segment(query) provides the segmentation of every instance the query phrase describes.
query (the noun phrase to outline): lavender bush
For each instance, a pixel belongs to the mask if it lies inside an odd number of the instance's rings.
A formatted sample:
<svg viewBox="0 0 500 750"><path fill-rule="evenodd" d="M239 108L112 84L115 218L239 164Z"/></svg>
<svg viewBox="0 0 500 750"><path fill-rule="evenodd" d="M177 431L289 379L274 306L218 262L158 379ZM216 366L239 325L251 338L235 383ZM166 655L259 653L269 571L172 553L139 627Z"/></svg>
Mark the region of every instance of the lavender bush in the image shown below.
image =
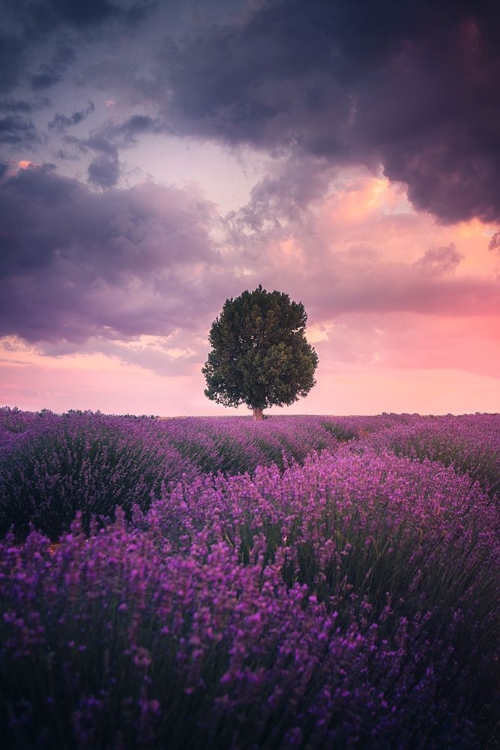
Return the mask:
<svg viewBox="0 0 500 750"><path fill-rule="evenodd" d="M164 747L175 748L396 747L479 748L470 714L470 687L478 691L475 681L478 648L474 646L468 660L457 660L452 639L461 621L457 611L457 625L428 641L428 614L408 618L395 613L389 600L375 623L351 617L349 622L319 601L304 584L285 585L279 563L263 565L263 546L255 545L248 565L239 564L236 550L226 543L208 544L202 532L184 555L166 554L150 535L128 532L119 514L116 524L87 539L77 525L53 553L47 539L33 533L21 549L8 540L0 546L2 598L5 605L0 652L3 736L11 747ZM479 664L479 681L484 680L482 661L493 652L491 646Z"/></svg>
<svg viewBox="0 0 500 750"><path fill-rule="evenodd" d="M30 426L5 448L0 460L0 534L4 534L12 525L18 538L26 537L30 524L48 534L52 540L57 540L61 534L68 531L77 511L81 511L84 527L88 529L92 517L103 519L113 518L117 506L121 506L128 515L134 503L146 509L155 493L160 493L162 482L178 478L190 470L193 477L196 472L174 448L145 441L128 424L98 415L87 414L71 415L61 418L45 415L40 422Z"/></svg>
<svg viewBox="0 0 500 750"><path fill-rule="evenodd" d="M407 455L418 460L431 459L447 466L451 465L460 473L468 474L472 481L478 480L493 498L500 499L500 415L481 414L473 415L438 417L420 417L406 424L400 423L385 431L379 432L370 440L370 444L384 448L388 447L398 455Z"/></svg>
<svg viewBox="0 0 500 750"><path fill-rule="evenodd" d="M159 496L162 484L169 489L178 481L192 480L201 473L217 473L236 474L254 471L260 465L275 463L282 468L293 461L303 461L311 451L326 448L335 450L340 440L353 439L357 433L348 421L311 417L294 420L281 419L267 420L257 427L250 419L177 419L161 421L144 418L107 417L101 414L74 412L61 416L46 411L36 415L3 408L0 412L0 534L4 534L12 525L18 539L25 537L31 524L54 540L67 531L77 511L81 511L84 527L88 529L91 517L112 518L117 507L122 507L128 516L134 503L143 509L148 508L152 497Z"/></svg>
<svg viewBox="0 0 500 750"><path fill-rule="evenodd" d="M483 468L473 476L470 456L496 455L499 417L457 418L422 418L417 415L384 415L366 418L275 418L257 424L245 419L133 419L91 414L31 415L0 409L0 499L5 529L14 512L25 515L17 533L35 516L40 529L47 518L49 534L7 535L0 543L0 728L5 746L15 748L179 748L243 750L266 748L494 749L500 742L500 529L494 487ZM418 453L406 447L412 435L438 436L444 448L449 435L448 453ZM117 519L100 526L91 520L92 514L113 517ZM467 455L467 436L477 436ZM465 466L455 456L469 455Z"/></svg>
<svg viewBox="0 0 500 750"><path fill-rule="evenodd" d="M276 464L281 468L293 461L301 462L310 452L324 449L335 450L339 443L359 437L359 425L348 418L328 418L311 416L294 419L273 417L257 425L249 418L241 417L219 418L188 418L167 420L154 426L165 439L193 462L201 473L223 473L230 474L251 473L260 465Z"/></svg>
<svg viewBox="0 0 500 750"><path fill-rule="evenodd" d="M498 515L477 483L471 487L468 478L457 476L453 470L428 461L420 464L388 454L381 456L369 451L360 456L344 449L333 456L310 457L303 467L295 466L280 474L275 467L258 469L254 477L202 478L188 486L178 486L174 492L154 503L147 514L134 513L134 523L165 541L173 553L186 553L201 532L209 543L227 543L237 551L240 563L249 563L256 540L263 546L265 564L280 561L280 570L287 585L304 584L330 611L337 610L340 618L346 625L352 617L377 621L390 599L394 615L412 617L427 611L429 632L438 633L440 628L454 628L463 635L462 649L469 650L470 628L482 623L488 640L499 612L498 587L499 552ZM457 610L464 625L458 627Z"/></svg>

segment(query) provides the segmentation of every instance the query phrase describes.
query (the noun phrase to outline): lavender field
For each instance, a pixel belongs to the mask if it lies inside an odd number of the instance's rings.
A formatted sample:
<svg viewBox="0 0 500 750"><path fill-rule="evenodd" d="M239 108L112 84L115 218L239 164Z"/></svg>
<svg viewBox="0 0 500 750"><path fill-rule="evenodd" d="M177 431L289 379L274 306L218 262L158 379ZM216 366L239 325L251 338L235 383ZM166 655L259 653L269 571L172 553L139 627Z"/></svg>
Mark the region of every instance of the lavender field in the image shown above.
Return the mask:
<svg viewBox="0 0 500 750"><path fill-rule="evenodd" d="M71 412L62 416L0 408L0 728L4 748L156 748L210 750L353 748L500 748L500 415L428 417L386 414L375 417L272 417L259 423L245 417L154 419Z"/></svg>

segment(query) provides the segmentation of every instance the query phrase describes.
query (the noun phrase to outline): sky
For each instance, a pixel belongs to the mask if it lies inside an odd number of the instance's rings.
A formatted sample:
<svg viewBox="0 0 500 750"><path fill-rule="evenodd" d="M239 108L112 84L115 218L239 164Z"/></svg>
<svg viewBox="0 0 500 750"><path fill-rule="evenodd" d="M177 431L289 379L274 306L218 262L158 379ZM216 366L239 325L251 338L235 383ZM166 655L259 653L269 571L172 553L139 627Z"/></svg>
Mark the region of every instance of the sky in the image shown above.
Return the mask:
<svg viewBox="0 0 500 750"><path fill-rule="evenodd" d="M303 303L308 316L306 336L318 354L317 384L307 397L272 414L370 415L385 412L430 414L500 412L500 5L487 0L86 0L3 0L0 27L0 404L29 411L83 409L107 413L169 416L246 414L246 408L224 409L205 398L202 369L210 349L207 335L225 300L262 285Z"/></svg>

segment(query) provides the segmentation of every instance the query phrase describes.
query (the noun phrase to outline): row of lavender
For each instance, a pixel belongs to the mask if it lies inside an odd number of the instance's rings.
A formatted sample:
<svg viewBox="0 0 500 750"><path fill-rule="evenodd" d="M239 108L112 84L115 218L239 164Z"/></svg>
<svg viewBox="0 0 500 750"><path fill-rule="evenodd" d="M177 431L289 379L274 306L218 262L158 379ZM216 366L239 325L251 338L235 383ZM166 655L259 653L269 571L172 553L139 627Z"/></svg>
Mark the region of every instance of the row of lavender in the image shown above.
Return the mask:
<svg viewBox="0 0 500 750"><path fill-rule="evenodd" d="M246 418L194 418L159 420L147 418L115 417L100 414L71 412L60 417L48 411L35 414L4 408L0 413L0 534L4 534L13 523L18 537L25 536L31 523L55 540L68 529L78 509L82 512L84 526L88 529L91 517L113 518L117 506L123 507L128 518L135 503L144 511L164 487L168 488L180 481L191 482L201 474L222 472L228 474L252 473L259 466L274 463L282 468L293 461L301 461L314 450L335 450L341 441L353 440L361 428L350 420L304 417L299 419L273 418L256 425Z"/></svg>
<svg viewBox="0 0 500 750"><path fill-rule="evenodd" d="M68 511L60 528L65 529L78 507L85 514L57 544L35 532L22 544L25 520L0 545L0 581L3 615L0 627L1 728L12 747L153 748L330 748L482 748L498 743L500 667L500 534L497 499L500 446L500 416L422 418L412 415L341 419L312 417L274 418L260 424L245 419L156 421L73 414L62 417L29 415L3 410L2 502L16 508L30 497L6 488L30 486L32 511L41 503L44 519L57 496L48 529L55 531L57 514ZM89 512L112 516L115 505L123 506L114 523L91 527Z"/></svg>

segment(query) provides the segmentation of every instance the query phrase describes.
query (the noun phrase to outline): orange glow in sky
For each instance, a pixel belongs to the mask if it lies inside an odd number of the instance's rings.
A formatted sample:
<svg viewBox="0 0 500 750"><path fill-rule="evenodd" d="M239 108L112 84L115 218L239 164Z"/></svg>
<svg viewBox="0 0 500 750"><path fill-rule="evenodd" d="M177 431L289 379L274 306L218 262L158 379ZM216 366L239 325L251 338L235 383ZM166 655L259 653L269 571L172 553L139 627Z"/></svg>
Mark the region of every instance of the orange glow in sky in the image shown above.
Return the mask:
<svg viewBox="0 0 500 750"><path fill-rule="evenodd" d="M266 241L241 281L243 291L261 281L266 288L277 288L302 301L309 313L309 337L320 357L316 387L307 398L284 412L288 413L366 414L393 411L429 413L500 411L500 357L499 256L487 249L494 228L475 220L453 226L442 226L428 215L414 212L400 187L391 185L388 180L359 175L339 183L315 208L306 226L289 224L280 237ZM77 407L115 413L152 413L162 415L238 413L218 407L205 399L201 369L208 351L208 332L212 316L204 317L195 332L179 332L173 337L143 337L117 345L109 354L92 352L52 354L12 339L5 340L1 351L0 376L5 403L32 410L48 407L57 412ZM163 372L155 371L156 364L140 366L142 355L165 362ZM391 306L384 307L396 290L404 290ZM203 283L205 266L197 265L196 274ZM233 249L226 247L224 256L230 264ZM405 291L416 298L405 305ZM490 298L491 311L484 308Z"/></svg>

